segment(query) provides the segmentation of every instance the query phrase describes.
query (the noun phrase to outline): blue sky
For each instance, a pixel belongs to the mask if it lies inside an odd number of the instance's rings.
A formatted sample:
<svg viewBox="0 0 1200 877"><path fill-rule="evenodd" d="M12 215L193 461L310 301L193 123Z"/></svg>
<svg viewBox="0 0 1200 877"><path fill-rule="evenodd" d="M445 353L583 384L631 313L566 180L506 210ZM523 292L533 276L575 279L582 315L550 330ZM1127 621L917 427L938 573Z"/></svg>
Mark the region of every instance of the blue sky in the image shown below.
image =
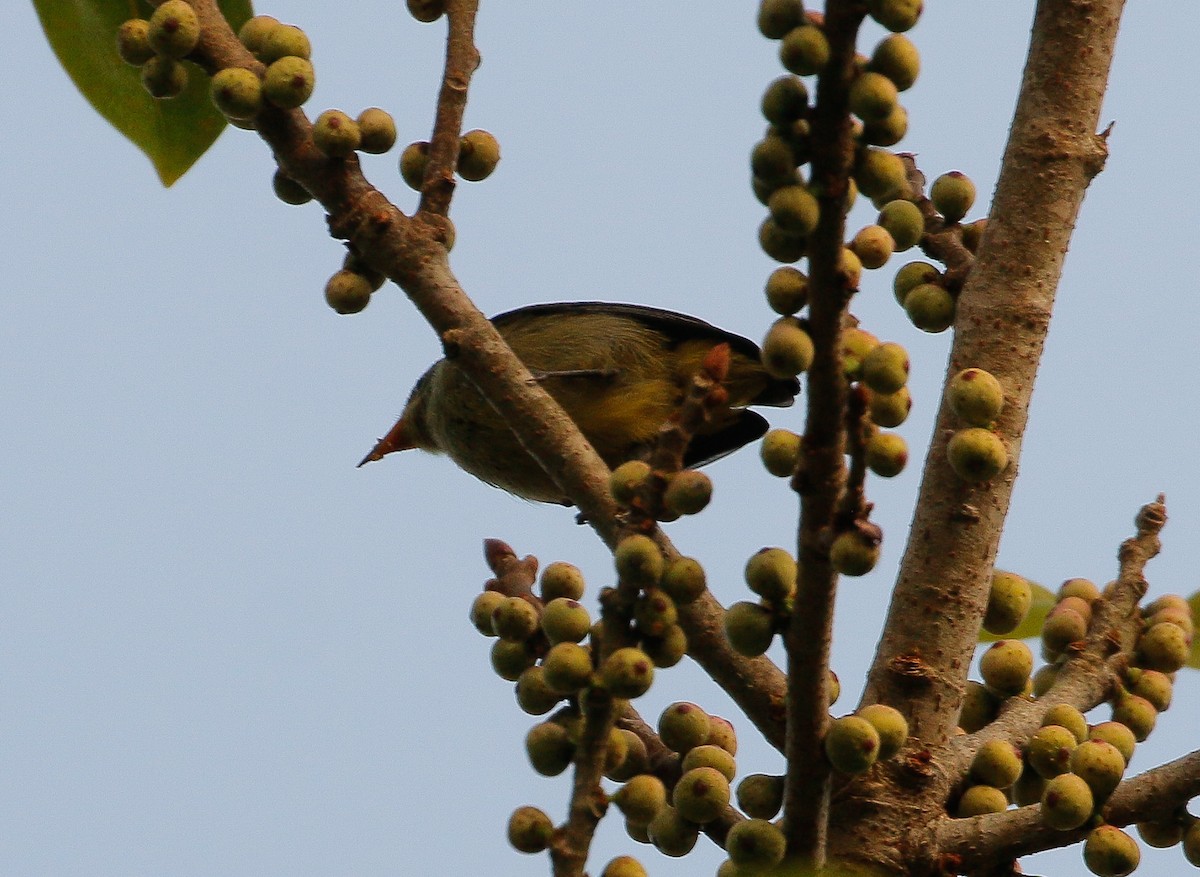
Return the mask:
<svg viewBox="0 0 1200 877"><path fill-rule="evenodd" d="M488 644L465 621L471 599L487 577L480 540L499 536L523 553L580 564L594 590L609 582L611 563L599 542L564 509L524 503L474 481L443 459L405 454L357 471L353 466L396 416L413 381L439 353L434 337L398 289L385 288L362 315L340 318L324 305L321 288L342 259L317 207L287 208L270 194L271 155L252 134L231 129L173 190L161 190L146 160L85 105L55 63L27 4L13 4L0 31L7 132L0 144L8 307L0 326L0 700L0 871L25 875L263 875L547 873L548 864L513 853L502 837L508 812L530 802L562 817L568 783L532 774L521 744L531 722L487 665ZM773 47L754 30L752 4L611 5L484 4L478 38L483 56L466 119L497 134L505 157L491 180L458 188L453 270L486 313L540 301L604 298L683 310L757 339L771 320L760 291L771 264L755 247L761 209L748 190L747 152L762 129L757 98L778 70ZM999 562L1052 586L1072 575L1108 581L1138 506L1165 490L1170 514L1163 555L1148 568L1153 593L1196 590L1191 551L1200 522L1196 448L1197 201L1194 37L1200 14L1192 5L1130 4L1102 122L1115 121L1109 164L1088 193L1063 279ZM929 177L957 168L976 179L983 208L992 189L1020 75L1033 4L932 4L912 36L923 52L923 75L905 99L913 123L905 142ZM262 10L307 28L319 80L309 110L382 106L395 113L402 143L428 136L442 48L443 25L418 25L395 4L278 4ZM757 547L793 543L794 500L748 450L711 467L717 494L707 513L669 526L679 548L702 559L720 600L742 600L741 565ZM869 489L887 538L879 570L840 589L834 665L853 705L871 656L918 482L917 467ZM853 309L873 332L911 348L915 412L903 429L916 463L923 459L949 337L923 335L908 324L889 292L891 266L868 275ZM1135 772L1194 747L1195 673L1182 676L1177 703L1132 765ZM736 721L734 707L692 666L667 671L642 706L651 720L673 699L693 700ZM721 858L712 847L678 862L632 844L614 819L602 825L593 870L621 851L643 856L654 875L692 875ZM416 200L397 177L394 154L364 160L370 177L406 211ZM778 771L781 761L742 724L742 771ZM1078 850L1043 858L1033 870L1084 874ZM1180 853L1145 850L1143 865L1182 870ZM797 411L768 413L775 424L801 429Z"/></svg>

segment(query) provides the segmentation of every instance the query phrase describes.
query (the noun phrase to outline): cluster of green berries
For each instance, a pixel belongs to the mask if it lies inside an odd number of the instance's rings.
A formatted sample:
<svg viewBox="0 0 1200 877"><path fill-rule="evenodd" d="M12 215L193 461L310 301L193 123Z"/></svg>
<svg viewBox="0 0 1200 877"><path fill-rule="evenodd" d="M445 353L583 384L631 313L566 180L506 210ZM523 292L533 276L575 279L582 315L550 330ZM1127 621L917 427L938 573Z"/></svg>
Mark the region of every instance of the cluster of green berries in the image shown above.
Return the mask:
<svg viewBox="0 0 1200 877"><path fill-rule="evenodd" d="M456 166L456 172L462 179L472 182L482 181L491 175L500 161L500 148L496 137L486 130L475 129L462 134ZM414 141L403 150L398 163L403 181L415 191L421 191L426 174L430 145L428 141Z"/></svg>
<svg viewBox="0 0 1200 877"><path fill-rule="evenodd" d="M332 275L325 286L325 298L327 303L335 312L345 315L361 312L369 303L372 294L380 288L386 279L384 275L374 270L353 254L348 254L343 264L343 268ZM275 178L275 186L278 194L281 186L300 186L278 172Z"/></svg>
<svg viewBox="0 0 1200 877"><path fill-rule="evenodd" d="M886 209L879 222L861 230L845 250L843 271L848 288L857 288L860 271L882 267L894 251L906 250L918 242L925 226L920 210L908 200L907 170L899 157L883 148L897 144L907 132L907 113L898 100L899 93L913 86L919 73L920 57L914 43L901 33L915 24L921 5L899 0L881 5L877 20L894 32L877 45L870 57L858 56L848 97L850 110L857 118L854 129L859 146L853 176L846 192L826 193L804 180L803 169L812 156L810 89L803 78L822 73L832 54L820 17L806 14L800 0L762 0L757 18L761 34L779 42L779 62L789 72L773 81L762 96L761 111L769 125L765 135L751 153L752 189L770 213L759 229L760 246L773 260L795 263L806 254L807 240L819 221L822 202L834 204L846 214L859 191Z"/></svg>
<svg viewBox="0 0 1200 877"><path fill-rule="evenodd" d="M685 469L672 473L657 472L645 461L633 460L620 465L612 473L609 484L612 495L620 505L647 513L662 521L673 521L684 515L698 514L711 502L713 486L709 476L697 470Z"/></svg>
<svg viewBox="0 0 1200 877"><path fill-rule="evenodd" d="M951 809L959 818L1006 810L1011 805L1040 804L1043 824L1065 832L1092 825L1084 847L1085 864L1100 877L1122 877L1135 869L1141 855L1131 835L1101 821L1099 811L1120 782L1137 744L1152 732L1158 713L1171 705L1173 674L1189 660L1194 624L1187 600L1168 594L1141 609L1143 625L1129 666L1111 697L1112 719L1090 725L1078 709L1066 703L1053 704L1044 714L1041 727L1021 746L998 738L981 745L972 760L965 785ZM1063 663L1085 638L1096 606L1107 595L1090 580L1074 577L1062 583L1042 631L1042 654L1048 663L1030 677L1034 659L1029 647L1018 640L1001 640L987 649L979 662L983 682L969 682L958 722L965 733L981 731L995 719L1005 698L1046 696L1051 690ZM1015 629L1028 613L1032 598L1030 582L1014 573L995 571L983 627L999 635ZM1200 830L1185 812L1164 820L1138 825L1138 832L1146 843L1160 848L1182 843L1188 860L1200 865Z"/></svg>
<svg viewBox="0 0 1200 877"><path fill-rule="evenodd" d="M155 9L149 20L137 18L127 20L119 26L116 39L119 56L127 63L141 68L142 83L149 94L158 99L166 99L178 96L187 86L189 75L182 62L198 45L202 33L196 12L186 0L168 0Z"/></svg>
<svg viewBox="0 0 1200 877"><path fill-rule="evenodd" d="M1004 393L999 381L987 371L975 367L959 371L949 382L946 392L951 410L963 427L955 431L947 445L947 460L951 468L960 479L969 483L989 482L1008 467L1008 453L1004 441L990 428L1004 407Z"/></svg>
<svg viewBox="0 0 1200 877"><path fill-rule="evenodd" d="M834 770L850 776L866 772L878 761L890 759L903 748L908 738L908 724L904 716L895 708L882 704L873 704L862 708L855 714L834 719L830 724L823 742L825 754Z"/></svg>

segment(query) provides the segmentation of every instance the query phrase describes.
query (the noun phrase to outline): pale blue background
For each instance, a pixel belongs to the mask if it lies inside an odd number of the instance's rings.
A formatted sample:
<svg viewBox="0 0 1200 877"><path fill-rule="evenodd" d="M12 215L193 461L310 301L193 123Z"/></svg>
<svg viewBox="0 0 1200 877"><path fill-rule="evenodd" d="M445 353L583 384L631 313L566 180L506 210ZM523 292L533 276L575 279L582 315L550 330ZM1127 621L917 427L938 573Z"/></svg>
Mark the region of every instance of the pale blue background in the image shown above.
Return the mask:
<svg viewBox="0 0 1200 877"><path fill-rule="evenodd" d="M0 73L5 121L0 138L5 307L0 347L0 873L15 875L278 875L547 874L547 862L513 853L502 837L508 812L526 802L563 815L568 781L536 777L523 760L522 737L531 723L487 665L488 644L466 624L466 608L485 578L480 539L501 536L523 553L580 563L594 589L610 581L606 552L567 510L515 501L432 457L402 456L356 471L353 465L392 421L415 378L438 353L434 337L399 291L385 288L362 316L337 318L322 302L321 286L342 259L317 207L287 208L270 195L270 153L250 134L232 129L172 191L161 190L142 157L84 104L53 60L27 3L12 3L0 18ZM478 34L483 58L466 119L497 134L505 156L494 179L458 190L455 272L486 312L554 299L613 298L684 310L757 338L770 320L759 290L770 264L754 244L762 209L748 192L747 152L762 128L757 98L778 71L773 48L753 28L753 3L696 4L485 3ZM1103 121L1116 120L1110 163L1088 195L1068 262L1000 561L1052 586L1076 574L1107 581L1138 506L1165 489L1171 508L1164 555L1148 567L1154 593L1195 590L1194 548L1200 517L1197 451L1196 116L1196 4L1130 3ZM926 71L906 100L913 122L906 142L930 176L959 168L990 194L1019 78L1032 3L932 3L916 31ZM397 3L276 3L264 10L304 26L313 39L319 84L309 108L383 106L396 114L403 142L428 136L444 28L416 24ZM708 514L669 526L682 551L700 556L722 601L741 600L743 559L763 544L792 544L794 499L747 451L712 468L717 494ZM888 537L880 570L841 589L835 662L852 707L868 666L918 481L918 468L869 487ZM916 409L903 431L921 461L949 337L917 333L891 300L890 269L870 275L853 308L878 335L910 345ZM618 851L641 855L655 876L709 873L720 857L710 843L678 862L627 841L616 819L603 823L592 873ZM1136 771L1196 746L1196 674L1185 675L1178 705L1133 764ZM730 704L690 666L667 672L642 706L650 719L679 697L732 716ZM371 176L407 210L415 199L397 178L394 154L365 160ZM743 771L779 770L780 762L741 722ZM1078 849L1027 863L1033 873L1084 874ZM1146 850L1147 873L1183 873L1180 853ZM772 413L773 422L799 428L797 413Z"/></svg>

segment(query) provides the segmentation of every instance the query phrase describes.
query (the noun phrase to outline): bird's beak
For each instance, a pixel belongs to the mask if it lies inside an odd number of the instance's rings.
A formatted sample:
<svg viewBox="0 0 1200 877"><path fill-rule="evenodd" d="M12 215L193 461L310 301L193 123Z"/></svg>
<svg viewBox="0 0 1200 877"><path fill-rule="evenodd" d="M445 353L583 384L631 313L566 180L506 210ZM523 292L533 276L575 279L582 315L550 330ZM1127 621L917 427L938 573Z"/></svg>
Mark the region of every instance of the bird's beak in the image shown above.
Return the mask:
<svg viewBox="0 0 1200 877"><path fill-rule="evenodd" d="M397 451L407 450L416 447L408 433L406 421L401 417L383 438L378 441L372 449L356 466L360 467L369 462L380 460L387 454Z"/></svg>

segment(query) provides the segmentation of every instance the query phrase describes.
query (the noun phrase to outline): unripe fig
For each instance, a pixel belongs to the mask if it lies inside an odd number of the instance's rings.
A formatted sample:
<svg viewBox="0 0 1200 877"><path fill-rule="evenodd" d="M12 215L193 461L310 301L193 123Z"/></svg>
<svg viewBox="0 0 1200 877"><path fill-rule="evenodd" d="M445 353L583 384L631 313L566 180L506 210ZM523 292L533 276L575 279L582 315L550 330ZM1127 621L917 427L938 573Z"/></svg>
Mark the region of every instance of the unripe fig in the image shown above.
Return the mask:
<svg viewBox="0 0 1200 877"><path fill-rule="evenodd" d="M616 650L607 657L600 669L601 678L605 686L614 697L632 699L640 696L648 690L653 681L654 669L649 657L640 649L633 647L625 647Z"/></svg>
<svg viewBox="0 0 1200 877"><path fill-rule="evenodd" d="M592 622L587 609L580 602L567 598L556 598L545 605L540 620L540 625L551 645L563 642L579 643L588 633Z"/></svg>
<svg viewBox="0 0 1200 877"><path fill-rule="evenodd" d="M858 75L851 83L848 96L850 110L865 122L877 121L886 117L894 110L898 100L897 86L884 74L867 71Z"/></svg>
<svg viewBox="0 0 1200 877"><path fill-rule="evenodd" d="M766 820L753 818L738 823L731 828L726 839L725 848L730 858L738 867L752 871L763 869L772 869L782 861L786 850L786 841L781 830Z"/></svg>
<svg viewBox="0 0 1200 877"><path fill-rule="evenodd" d="M1089 738L1088 725L1082 713L1075 707L1061 702L1049 708L1043 716L1042 726L1057 725L1065 728L1071 732L1077 743L1082 743Z"/></svg>
<svg viewBox="0 0 1200 877"><path fill-rule="evenodd" d="M787 125L803 117L808 110L808 92L803 80L793 75L786 75L778 78L771 83L764 93L761 102L761 110L765 119L772 124L779 126Z"/></svg>
<svg viewBox="0 0 1200 877"><path fill-rule="evenodd" d="M361 144L361 132L356 122L345 113L339 110L328 110L321 113L314 123L312 135L314 145L327 156L333 158L343 158L352 154Z"/></svg>
<svg viewBox="0 0 1200 877"><path fill-rule="evenodd" d="M945 219L948 223L955 223L962 219L973 205L975 197L975 186L967 176L956 170L937 177L931 188L930 195L934 207Z"/></svg>
<svg viewBox="0 0 1200 877"><path fill-rule="evenodd" d="M896 433L877 433L868 440L864 453L866 464L871 471L882 477L893 477L901 473L906 465L908 458L907 444L903 437Z"/></svg>
<svg viewBox="0 0 1200 877"><path fill-rule="evenodd" d="M1032 603L1032 589L1029 581L1022 576L1001 570L993 570L987 607L982 627L991 634L1002 635L1007 634L1019 626L1028 613Z"/></svg>
<svg viewBox="0 0 1200 877"><path fill-rule="evenodd" d="M303 58L291 56L286 56L273 62L267 67L263 81L263 95L272 104L283 109L294 109L306 102L311 95L315 85L315 75L311 62Z"/></svg>
<svg viewBox="0 0 1200 877"><path fill-rule="evenodd" d="M803 273L791 266L781 266L773 271L768 278L765 290L768 304L778 315L789 316L797 312L807 304L808 286L807 278Z"/></svg>
<svg viewBox="0 0 1200 877"><path fill-rule="evenodd" d="M613 470L609 480L609 487L614 499L623 505L628 505L636 496L639 491L647 484L652 472L650 465L643 460L630 460L623 463Z"/></svg>
<svg viewBox="0 0 1200 877"><path fill-rule="evenodd" d="M806 254L807 246L807 238L802 235L785 230L772 217L768 217L760 224L758 237L760 247L767 256L779 262L788 263L796 262Z"/></svg>
<svg viewBox="0 0 1200 877"><path fill-rule="evenodd" d="M787 232L803 236L810 234L815 229L820 215L818 201L806 187L801 185L790 185L775 190L768 199L767 205L772 217L781 229Z"/></svg>
<svg viewBox="0 0 1200 877"><path fill-rule="evenodd" d="M967 682L959 718L958 725L968 733L973 733L981 729L995 719L999 708L999 701L982 683L972 680Z"/></svg>
<svg viewBox="0 0 1200 877"><path fill-rule="evenodd" d="M246 48L257 56L261 49L263 41L269 31L281 25L278 19L268 15L257 15L247 20L238 31L238 38Z"/></svg>
<svg viewBox="0 0 1200 877"><path fill-rule="evenodd" d="M907 250L919 243L924 231L924 218L917 206L908 200L897 199L888 202L881 208L877 221L890 235L896 252Z"/></svg>
<svg viewBox="0 0 1200 877"><path fill-rule="evenodd" d="M327 304L339 314L346 315L361 312L369 302L372 290L370 282L365 276L346 270L338 270L328 281L324 291Z"/></svg>
<svg viewBox="0 0 1200 877"><path fill-rule="evenodd" d="M1136 643L1136 658L1139 665L1147 669L1168 673L1173 673L1185 666L1191 652L1191 637L1180 626L1167 622L1160 622L1152 625L1141 633Z"/></svg>
<svg viewBox="0 0 1200 877"><path fill-rule="evenodd" d="M726 636L734 650L747 657L755 657L764 653L770 647L775 631L775 622L769 610L757 604L743 601L735 603L729 607L725 614L723 624Z"/></svg>
<svg viewBox="0 0 1200 877"><path fill-rule="evenodd" d="M1012 788L1012 797L1017 806L1022 807L1041 802L1046 782L1037 772L1026 766Z"/></svg>
<svg viewBox="0 0 1200 877"><path fill-rule="evenodd" d="M908 738L908 724L903 714L893 707L883 704L877 703L868 705L857 711L856 715L867 720L875 727L880 739L878 759L883 760L890 758L902 749Z"/></svg>
<svg viewBox="0 0 1200 877"><path fill-rule="evenodd" d="M1014 696L1022 693L1028 683L1032 671L1033 657L1029 647L1019 640L1003 640L995 643L984 652L980 662L980 670L985 684L991 692L1002 698Z"/></svg>
<svg viewBox="0 0 1200 877"><path fill-rule="evenodd" d="M687 635L679 624L667 625L665 630L658 636L642 636L641 646L653 663L656 668L666 668L674 666L686 655L688 646Z"/></svg>
<svg viewBox="0 0 1200 877"><path fill-rule="evenodd" d="M907 190L907 178L904 164L897 155L884 149L868 148L859 152L854 169L854 176L859 190L869 198L881 198L886 196L890 201L903 196Z"/></svg>
<svg viewBox="0 0 1200 877"><path fill-rule="evenodd" d="M1026 757L1030 766L1041 776L1048 779L1067 772L1070 768L1070 757L1077 745L1075 736L1069 729L1056 725L1045 725L1035 731L1026 745Z"/></svg>
<svg viewBox="0 0 1200 877"><path fill-rule="evenodd" d="M760 448L760 456L764 466L769 473L777 477L789 477L796 471L802 446L802 437L786 429L772 429L764 435Z"/></svg>
<svg viewBox="0 0 1200 877"><path fill-rule="evenodd" d="M533 666L536 660L536 655L524 641L513 641L499 639L493 644L490 656L493 669L502 679L515 682L527 668Z"/></svg>
<svg viewBox="0 0 1200 877"><path fill-rule="evenodd" d="M565 728L551 720L534 726L527 734L525 740L526 753L534 770L544 776L557 776L569 767L574 756L576 745L570 738Z"/></svg>
<svg viewBox="0 0 1200 877"><path fill-rule="evenodd" d="M887 29L894 32L903 32L912 28L916 23L921 13L923 6L922 0L868 0L867 9L869 14L874 20Z"/></svg>
<svg viewBox="0 0 1200 877"><path fill-rule="evenodd" d="M888 230L880 225L868 225L863 228L855 235L850 244L850 248L860 260L864 268L873 270L882 267L888 260L896 248L895 242Z"/></svg>
<svg viewBox="0 0 1200 877"><path fill-rule="evenodd" d="M762 0L759 7L757 18L757 23L761 34L769 39L780 39L793 28L801 24L804 20L804 12L802 4L799 0Z"/></svg>
<svg viewBox="0 0 1200 877"><path fill-rule="evenodd" d="M811 24L802 24L787 32L782 39L779 51L780 60L784 68L795 74L803 76L819 73L829 61L831 50L828 40L821 29Z"/></svg>
<svg viewBox="0 0 1200 877"><path fill-rule="evenodd" d="M908 112L902 105L897 104L889 115L881 119L865 123L859 139L864 144L876 146L892 146L900 142L907 133L908 125ZM897 246L898 250L903 248Z"/></svg>
<svg viewBox="0 0 1200 877"><path fill-rule="evenodd" d="M167 0L155 9L149 20L147 38L154 51L161 56L173 59L182 59L194 50L199 41L201 31L199 21L195 11L186 0Z"/></svg>
<svg viewBox="0 0 1200 877"><path fill-rule="evenodd" d="M1172 701L1173 689L1173 683L1169 675L1160 671L1132 668L1128 671L1129 681L1129 690L1133 694L1144 698L1152 704L1158 712L1162 712L1168 709Z"/></svg>
<svg viewBox="0 0 1200 877"><path fill-rule="evenodd" d="M421 191L428 162L429 143L425 141L417 141L410 144L402 151L399 163L400 172L405 184L415 191Z"/></svg>
<svg viewBox="0 0 1200 877"><path fill-rule="evenodd" d="M747 584L753 592L766 599L776 603L781 603L792 596L795 592L797 577L797 563L786 550L779 548L763 548L749 558L744 573Z"/></svg>
<svg viewBox="0 0 1200 877"><path fill-rule="evenodd" d="M730 721L720 716L710 715L711 724L709 737L706 743L721 747L732 755L737 755L738 746L735 729Z"/></svg>
<svg viewBox="0 0 1200 877"><path fill-rule="evenodd" d="M302 29L292 25L281 25L267 29L263 34L257 56L261 62L268 65L282 58L292 56L308 60L311 56L311 43Z"/></svg>
<svg viewBox="0 0 1200 877"><path fill-rule="evenodd" d="M644 587L655 585L661 577L665 568L665 560L661 551L655 542L647 536L639 534L623 538L618 544L614 552L614 558L616 569L621 581Z"/></svg>
<svg viewBox="0 0 1200 877"><path fill-rule="evenodd" d="M920 70L920 57L918 49L910 39L900 34L892 34L880 42L874 50L868 65L868 69L886 76L891 80L899 91L908 90L915 82Z"/></svg>
<svg viewBox="0 0 1200 877"><path fill-rule="evenodd" d="M1013 785L1022 774L1023 762L1020 752L1010 741L998 739L985 742L976 752L970 766L970 778L981 784L1001 789L1006 789Z"/></svg>
<svg viewBox="0 0 1200 877"><path fill-rule="evenodd" d="M745 777L737 787L737 806L751 818L774 819L782 807L784 791L784 777L764 774L752 774Z"/></svg>
<svg viewBox="0 0 1200 877"><path fill-rule="evenodd" d="M877 426L889 428L897 427L903 424L911 411L912 399L910 391L905 387L895 393L887 394L880 394L868 391L868 413L872 420Z"/></svg>
<svg viewBox="0 0 1200 877"><path fill-rule="evenodd" d="M711 719L703 709L694 703L678 702L667 707L661 715L658 722L658 732L664 744L675 752L683 753L706 742L711 728Z"/></svg>
<svg viewBox="0 0 1200 877"><path fill-rule="evenodd" d="M762 362L768 373L775 377L783 378L795 376L806 370L811 365L815 352L812 339L796 319L789 317L781 317L772 326L762 343Z"/></svg>
<svg viewBox="0 0 1200 877"><path fill-rule="evenodd" d="M1070 608L1059 605L1054 607L1045 620L1041 634L1043 643L1048 651L1055 654L1061 653L1069 644L1084 639L1087 631L1087 620L1079 613Z"/></svg>
<svg viewBox="0 0 1200 877"><path fill-rule="evenodd" d="M537 630L539 619L539 612L529 601L517 596L507 597L497 605L492 614L493 629L496 635L503 639L516 642L526 640Z"/></svg>
<svg viewBox="0 0 1200 877"><path fill-rule="evenodd" d="M1135 870L1140 862L1140 850L1133 838L1115 826L1109 825L1101 825L1092 830L1085 841L1083 854L1085 864L1090 871L1098 877L1126 877Z"/></svg>
<svg viewBox="0 0 1200 877"><path fill-rule="evenodd" d="M846 327L842 333L842 345L844 373L849 380L856 380L860 377L862 360L881 342L876 336L858 327Z"/></svg>
<svg viewBox="0 0 1200 877"><path fill-rule="evenodd" d="M1184 827L1178 819L1168 819L1163 821L1139 822L1136 826L1138 834L1147 845L1156 848L1169 848L1181 842L1184 836Z"/></svg>
<svg viewBox="0 0 1200 877"><path fill-rule="evenodd" d="M482 591L473 602L469 614L472 623L479 632L485 636L492 637L496 636L492 623L492 614L499 605L506 599L504 595L494 591Z"/></svg>
<svg viewBox="0 0 1200 877"><path fill-rule="evenodd" d="M896 392L906 385L908 379L910 364L907 350L900 344L892 342L886 342L876 346L866 354L862 361L860 372L860 380L875 393L885 394Z"/></svg>
<svg viewBox="0 0 1200 877"><path fill-rule="evenodd" d="M903 265L897 272L893 281L893 289L897 302L903 306L908 293L919 285L929 283L936 283L942 276L940 271L932 264L921 261L915 261ZM885 211L889 205L898 202L890 202L884 207ZM906 201L899 203L910 203Z"/></svg>
<svg viewBox="0 0 1200 877"><path fill-rule="evenodd" d="M491 175L500 160L500 149L498 141L489 131L476 129L467 132L462 136L456 170L460 177L468 181L481 181Z"/></svg>
<svg viewBox="0 0 1200 877"><path fill-rule="evenodd" d="M1008 805L1007 797L1001 789L986 785L972 785L965 789L958 803L955 815L959 818L967 818L988 813L999 813L1007 809Z"/></svg>
<svg viewBox="0 0 1200 877"><path fill-rule="evenodd" d="M701 767L684 772L672 791L672 804L682 818L694 823L703 824L716 819L730 802L730 791L729 782L721 772L713 768Z"/></svg>
<svg viewBox="0 0 1200 877"><path fill-rule="evenodd" d="M1119 696L1113 707L1112 720L1127 726L1134 735L1138 742L1144 741L1152 731L1156 723L1158 712L1150 702L1144 698L1136 695L1127 694Z"/></svg>
<svg viewBox="0 0 1200 877"><path fill-rule="evenodd" d="M541 852L546 849L553 835L554 827L548 815L537 807L523 806L514 811L510 818L507 831L509 843L520 852L529 853Z"/></svg>
<svg viewBox="0 0 1200 877"><path fill-rule="evenodd" d="M518 705L523 711L531 715L543 715L549 712L563 700L563 694L553 689L546 683L544 669L538 665L526 669L517 680L515 690Z"/></svg>
<svg viewBox="0 0 1200 877"><path fill-rule="evenodd" d="M153 57L155 52L149 41L149 22L145 19L133 18L123 22L118 29L116 38L118 54L125 63L140 67Z"/></svg>
<svg viewBox="0 0 1200 877"><path fill-rule="evenodd" d="M713 485L708 475L695 469L684 469L672 475L668 481L663 500L666 509L674 515L693 515L703 510L711 500Z"/></svg>
<svg viewBox="0 0 1200 877"><path fill-rule="evenodd" d="M913 325L925 332L935 334L947 330L953 323L956 309L954 297L941 286L934 283L922 283L913 288L904 296L903 305L906 313Z"/></svg>
<svg viewBox="0 0 1200 877"><path fill-rule="evenodd" d="M998 380L988 372L977 368L970 368L960 371L950 382L947 389L949 403L956 416L967 426L987 427L998 417L1004 402L1003 390Z"/></svg>
<svg viewBox="0 0 1200 877"><path fill-rule="evenodd" d="M1094 725L1089 729L1088 738L1106 741L1118 749L1127 765L1131 761L1136 747L1137 739L1128 726L1116 721L1109 721Z"/></svg>
<svg viewBox="0 0 1200 877"><path fill-rule="evenodd" d="M176 60L162 55L154 55L141 66L141 81L143 86L150 95L157 99L169 99L178 96L187 87L188 73L183 64Z"/></svg>
<svg viewBox="0 0 1200 877"><path fill-rule="evenodd" d="M666 806L660 810L647 826L647 834L649 839L660 852L671 857L681 857L692 851L699 836L699 826L683 817L674 806Z"/></svg>
<svg viewBox="0 0 1200 877"><path fill-rule="evenodd" d="M706 589L706 577L703 567L693 557L679 557L669 561L659 586L678 604L688 604L703 594Z"/></svg>
<svg viewBox="0 0 1200 877"><path fill-rule="evenodd" d="M244 68L231 67L217 71L212 77L210 83L210 93L214 104L227 118L244 120L253 118L261 109L263 101L263 93L262 82L256 74Z"/></svg>
<svg viewBox="0 0 1200 877"><path fill-rule="evenodd" d="M601 873L599 877L648 877L648 873L643 865L637 859L623 854L609 861Z"/></svg>
<svg viewBox="0 0 1200 877"><path fill-rule="evenodd" d="M826 755L834 769L843 774L854 775L862 773L869 769L877 760L881 741L877 730L869 721L858 716L846 716L835 720L830 725L824 740L824 748Z"/></svg>
<svg viewBox="0 0 1200 877"><path fill-rule="evenodd" d="M644 825L649 823L667 804L667 791L661 780L656 776L649 774L639 774L628 781L613 795L612 801L629 821Z"/></svg>
<svg viewBox="0 0 1200 877"><path fill-rule="evenodd" d="M389 151L396 142L397 132L393 117L382 108L372 107L363 110L358 116L356 120L361 133L361 149L365 152L373 154L381 154Z"/></svg>
<svg viewBox="0 0 1200 877"><path fill-rule="evenodd" d="M1088 739L1079 744L1071 755L1070 768L1072 773L1082 778L1090 787L1097 804L1102 804L1116 788L1123 776L1126 764L1119 751L1110 743L1097 739Z"/></svg>
<svg viewBox="0 0 1200 877"><path fill-rule="evenodd" d="M786 140L778 136L768 136L756 144L751 154L751 170L754 177L766 183L783 184L795 178L796 158L793 149Z"/></svg>
<svg viewBox="0 0 1200 877"><path fill-rule="evenodd" d="M585 589L585 584L581 571L573 565L562 561L556 561L549 564L544 568L540 579L539 592L543 601L547 603L557 598L562 597L572 600L578 600L583 596Z"/></svg>
<svg viewBox="0 0 1200 877"><path fill-rule="evenodd" d="M954 433L947 446L947 459L952 469L961 479L970 483L977 483L991 480L1004 471L1008 464L1007 452L1001 439L994 433L986 429L973 427L960 430ZM914 297L910 293L909 301Z"/></svg>
<svg viewBox="0 0 1200 877"><path fill-rule="evenodd" d="M439 19L445 12L445 0L406 0L407 9L416 20L423 23L431 23Z"/></svg>
<svg viewBox="0 0 1200 877"><path fill-rule="evenodd" d="M1065 831L1079 828L1090 818L1095 806L1093 795L1089 786L1083 779L1071 773L1064 773L1047 780L1041 801L1042 805L1041 816L1043 823L1053 829Z"/></svg>
<svg viewBox="0 0 1200 877"><path fill-rule="evenodd" d="M858 530L850 530L842 533L835 537L830 548L830 562L834 569L841 574L855 577L865 575L873 569L879 560L880 552L879 540Z"/></svg>

